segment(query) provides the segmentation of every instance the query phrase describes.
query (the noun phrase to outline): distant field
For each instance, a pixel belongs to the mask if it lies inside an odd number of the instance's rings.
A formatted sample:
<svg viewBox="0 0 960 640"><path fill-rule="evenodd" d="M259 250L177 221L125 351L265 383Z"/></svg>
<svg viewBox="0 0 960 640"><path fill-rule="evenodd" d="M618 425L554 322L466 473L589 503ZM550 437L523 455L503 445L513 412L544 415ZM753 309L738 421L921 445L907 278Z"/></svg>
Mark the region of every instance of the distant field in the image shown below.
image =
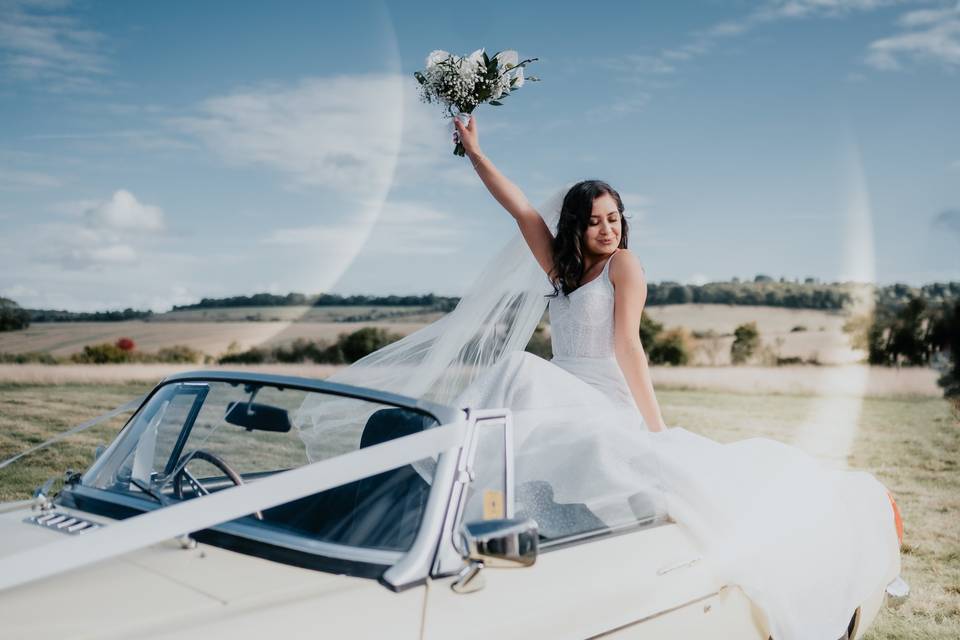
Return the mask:
<svg viewBox="0 0 960 640"><path fill-rule="evenodd" d="M153 351L176 344L186 345L212 356L218 356L226 352L231 343L236 342L241 349L289 342L297 338L335 340L339 334L352 332L362 327L375 326L404 335L422 327L425 323L407 322L255 322L251 321L229 322L163 322L134 320L119 322L37 323L24 330L0 333L0 352L17 353L40 351L49 352L55 356L65 356L82 351L85 345L106 342L114 342L121 337L132 338L140 351Z"/></svg>
<svg viewBox="0 0 960 640"><path fill-rule="evenodd" d="M43 350L59 357L82 351L84 345L112 341L124 336L132 338L141 350L152 351L175 344L184 344L212 356L220 356L233 341L244 348L285 343L297 338L334 340L338 335L366 326L376 326L405 335L439 318L442 314L422 307L248 307L178 311L160 315L148 321L55 323L38 323L22 331L0 333L0 352L17 353ZM865 353L850 349L848 337L842 330L846 316L839 312L769 307L691 304L647 307L649 315L669 328L681 326L696 332L714 331L719 337L699 341L692 365L728 365L733 330L743 322L757 321L763 343L780 357L795 357L827 364L846 364L862 361ZM360 321L345 321L352 317L371 317L380 319Z"/></svg>
<svg viewBox="0 0 960 640"><path fill-rule="evenodd" d="M849 348L849 337L841 330L848 317L844 312L803 309L791 309L779 307L687 304L681 305L649 306L646 311L650 317L668 327L684 327L695 332L713 331L723 336L712 340L701 340L692 364L721 365L730 364L729 352L733 340L732 333L738 325L752 321L757 323L762 342L782 357L797 357L803 360L815 360L825 364L847 364L862 361L866 353Z"/></svg>

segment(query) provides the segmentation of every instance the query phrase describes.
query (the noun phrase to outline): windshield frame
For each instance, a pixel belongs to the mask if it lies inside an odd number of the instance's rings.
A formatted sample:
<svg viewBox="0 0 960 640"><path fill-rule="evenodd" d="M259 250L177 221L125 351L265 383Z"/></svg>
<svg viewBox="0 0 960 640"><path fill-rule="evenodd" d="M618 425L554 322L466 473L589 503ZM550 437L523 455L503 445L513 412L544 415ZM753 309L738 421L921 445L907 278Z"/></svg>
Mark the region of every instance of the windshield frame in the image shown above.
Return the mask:
<svg viewBox="0 0 960 640"><path fill-rule="evenodd" d="M368 578L380 578L385 571L401 563L406 556L420 556L424 548L433 546L435 512L445 512L450 491L450 482L443 476L452 475L450 459L458 456L459 448L439 455L436 473L413 545L406 551L388 551L333 543L313 539L308 536L257 527L243 518L223 523L191 535L199 541L250 555L301 567ZM149 495L123 494L86 485L106 465L129 429L155 395L170 384L216 382L266 385L346 397L420 412L434 419L438 426L465 421L465 412L450 407L382 391L299 377L224 371L194 371L174 375L161 380L144 399L110 445L76 483L66 486L56 500L60 504L116 519L124 519L161 508Z"/></svg>

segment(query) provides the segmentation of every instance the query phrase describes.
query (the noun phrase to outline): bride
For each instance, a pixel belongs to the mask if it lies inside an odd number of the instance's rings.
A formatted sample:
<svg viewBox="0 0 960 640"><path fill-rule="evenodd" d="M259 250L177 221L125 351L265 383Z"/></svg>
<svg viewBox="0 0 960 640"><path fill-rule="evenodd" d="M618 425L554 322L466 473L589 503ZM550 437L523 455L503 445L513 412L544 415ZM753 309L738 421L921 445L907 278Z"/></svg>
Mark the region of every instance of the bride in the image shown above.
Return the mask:
<svg viewBox="0 0 960 640"><path fill-rule="evenodd" d="M466 124L456 121L457 133L482 183L516 221L523 240L553 288L548 304L554 358L549 362L522 351L523 344L503 351L457 397L458 406L511 408L517 428L517 482L548 479L556 502L584 502L605 523L617 520L617 505L649 511L665 510L669 517L688 529L721 579L741 587L766 614L772 636L778 640L836 638L844 634L851 612L899 571L899 545L888 493L869 473L828 470L801 451L775 441L757 438L724 445L680 428L665 427L638 332L647 291L644 271L637 257L627 248L628 228L620 195L608 184L593 179L577 183L564 194L554 232L544 218L480 150L476 118Z"/></svg>
<svg viewBox="0 0 960 640"><path fill-rule="evenodd" d="M459 407L510 408L514 426L516 511L536 518L542 534L550 537L668 517L690 532L705 562L725 584L738 585L765 614L771 635L777 640L838 638L844 635L852 612L899 574L899 542L889 495L871 474L828 469L798 449L760 437L724 445L663 422L638 330L646 296L645 271L627 247L628 229L620 197L612 187L600 181L582 181L537 208L480 151L476 119L455 126L477 174L497 201L515 218L521 233L493 257L450 314L330 376L332 381L369 387ZM319 406L303 407L296 424L311 459L323 455L329 425L356 422L352 408L327 397ZM548 305L554 358L550 362L523 351ZM415 466L429 482L431 459Z"/></svg>

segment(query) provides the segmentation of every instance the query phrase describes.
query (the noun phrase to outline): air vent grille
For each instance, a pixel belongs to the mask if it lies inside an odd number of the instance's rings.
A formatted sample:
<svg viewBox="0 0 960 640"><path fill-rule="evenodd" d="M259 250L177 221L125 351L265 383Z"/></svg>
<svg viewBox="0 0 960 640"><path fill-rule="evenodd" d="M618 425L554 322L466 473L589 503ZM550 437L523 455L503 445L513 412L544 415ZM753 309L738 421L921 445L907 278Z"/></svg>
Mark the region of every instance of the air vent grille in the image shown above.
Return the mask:
<svg viewBox="0 0 960 640"><path fill-rule="evenodd" d="M54 511L30 516L23 521L34 524L73 535L81 534L101 527L101 525L79 517Z"/></svg>

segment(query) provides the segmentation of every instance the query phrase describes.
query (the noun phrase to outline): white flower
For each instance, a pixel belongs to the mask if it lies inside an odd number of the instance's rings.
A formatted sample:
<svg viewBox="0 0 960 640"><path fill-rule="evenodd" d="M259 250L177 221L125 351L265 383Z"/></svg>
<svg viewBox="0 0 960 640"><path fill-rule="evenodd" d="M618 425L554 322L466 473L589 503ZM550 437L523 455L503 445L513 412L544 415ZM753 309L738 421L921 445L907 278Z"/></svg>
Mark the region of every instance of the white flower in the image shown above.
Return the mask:
<svg viewBox="0 0 960 640"><path fill-rule="evenodd" d="M441 62L449 58L451 56L448 52L441 50L434 50L427 56L426 61L426 66L428 69Z"/></svg>
<svg viewBox="0 0 960 640"><path fill-rule="evenodd" d="M524 82L524 78L523 67L519 67L514 70L513 75L513 79L511 83L511 88L519 88L523 86Z"/></svg>
<svg viewBox="0 0 960 640"><path fill-rule="evenodd" d="M475 67L483 66L483 59L484 49L481 48L477 50L470 54L467 58L467 62Z"/></svg>
<svg viewBox="0 0 960 640"><path fill-rule="evenodd" d="M498 65L503 69L509 69L516 66L519 60L518 53L514 50L506 50L508 51L503 51L497 54L496 58L498 61Z"/></svg>

